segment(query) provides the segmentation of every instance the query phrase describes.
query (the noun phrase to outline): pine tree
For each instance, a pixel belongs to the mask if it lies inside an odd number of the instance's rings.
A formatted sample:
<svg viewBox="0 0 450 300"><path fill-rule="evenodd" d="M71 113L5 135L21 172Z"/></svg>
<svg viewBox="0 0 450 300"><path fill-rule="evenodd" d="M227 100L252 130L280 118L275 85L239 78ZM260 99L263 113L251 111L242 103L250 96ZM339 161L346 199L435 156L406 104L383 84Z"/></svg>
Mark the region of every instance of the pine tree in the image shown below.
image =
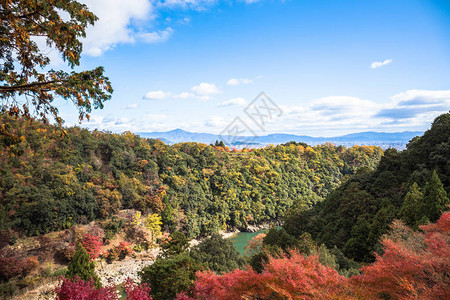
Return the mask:
<svg viewBox="0 0 450 300"><path fill-rule="evenodd" d="M415 181L410 187L404 199L400 212L400 217L409 225L415 228L420 218L420 208L422 204L424 199L423 194L420 189L420 188Z"/></svg>
<svg viewBox="0 0 450 300"><path fill-rule="evenodd" d="M77 246L74 256L72 260L69 264L67 274L66 273L67 278L72 278L76 276L81 279L87 281L94 280L95 285L98 289L101 285L99 278L95 272L95 263L90 261L90 257L80 242Z"/></svg>
<svg viewBox="0 0 450 300"><path fill-rule="evenodd" d="M447 204L449 204L449 199L441 181L440 180L435 170L434 170L430 178L425 187L424 192L424 199L421 211L431 222L435 222L440 216L445 209Z"/></svg>
<svg viewBox="0 0 450 300"><path fill-rule="evenodd" d="M165 243L161 244L161 257L165 258L183 253L189 248L189 241L185 235L182 232L176 231L170 235L170 240Z"/></svg>

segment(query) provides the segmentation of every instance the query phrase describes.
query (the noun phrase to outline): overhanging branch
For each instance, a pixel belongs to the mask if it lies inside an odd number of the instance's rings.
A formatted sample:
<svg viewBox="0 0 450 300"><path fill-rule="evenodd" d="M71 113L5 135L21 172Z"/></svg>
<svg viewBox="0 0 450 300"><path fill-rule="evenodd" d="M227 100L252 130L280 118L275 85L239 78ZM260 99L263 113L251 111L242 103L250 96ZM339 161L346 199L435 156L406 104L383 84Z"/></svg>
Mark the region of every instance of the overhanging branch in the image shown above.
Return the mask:
<svg viewBox="0 0 450 300"><path fill-rule="evenodd" d="M63 81L51 80L53 81L40 82L36 82L22 85L10 86L0 86L0 92L11 92L24 90L29 89L35 87L45 86L51 84L62 82Z"/></svg>

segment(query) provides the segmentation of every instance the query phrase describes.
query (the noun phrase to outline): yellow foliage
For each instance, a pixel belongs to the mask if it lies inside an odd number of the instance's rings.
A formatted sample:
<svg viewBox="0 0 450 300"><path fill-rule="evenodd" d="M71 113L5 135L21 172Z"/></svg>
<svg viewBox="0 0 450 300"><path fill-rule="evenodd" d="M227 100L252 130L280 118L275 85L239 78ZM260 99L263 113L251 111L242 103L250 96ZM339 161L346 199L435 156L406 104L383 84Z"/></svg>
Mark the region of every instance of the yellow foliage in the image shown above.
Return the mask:
<svg viewBox="0 0 450 300"><path fill-rule="evenodd" d="M161 218L158 214L154 213L156 214L149 214L145 220L145 224L146 228L150 231L152 235L152 239L158 238L162 233L161 232L161 224L162 226Z"/></svg>

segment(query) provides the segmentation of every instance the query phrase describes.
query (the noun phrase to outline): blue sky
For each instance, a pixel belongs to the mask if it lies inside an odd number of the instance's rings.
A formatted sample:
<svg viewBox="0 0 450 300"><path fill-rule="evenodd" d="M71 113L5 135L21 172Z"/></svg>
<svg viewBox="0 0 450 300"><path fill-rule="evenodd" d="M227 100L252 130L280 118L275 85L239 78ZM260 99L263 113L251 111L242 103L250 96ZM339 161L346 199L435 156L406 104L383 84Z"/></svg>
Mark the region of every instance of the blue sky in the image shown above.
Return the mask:
<svg viewBox="0 0 450 300"><path fill-rule="evenodd" d="M99 65L104 66L115 90L111 101L107 102L104 109L91 112L91 122L83 122L81 126L117 132L128 130L135 132L164 131L179 128L196 132L220 133L235 117L239 117L251 127L251 121L242 110L263 90L283 112L279 117L267 121L263 128L251 128L259 134L284 133L330 136L362 131L383 131L426 130L435 116L450 110L450 1L383 1L343 1L327 0L306 1L254 0L242 1L187 0L154 1L142 0L83 0L101 18L94 27L88 30L80 69L89 69ZM71 104L60 101L59 105L67 125L77 124L76 110ZM55 57L52 64L58 65L62 63Z"/></svg>

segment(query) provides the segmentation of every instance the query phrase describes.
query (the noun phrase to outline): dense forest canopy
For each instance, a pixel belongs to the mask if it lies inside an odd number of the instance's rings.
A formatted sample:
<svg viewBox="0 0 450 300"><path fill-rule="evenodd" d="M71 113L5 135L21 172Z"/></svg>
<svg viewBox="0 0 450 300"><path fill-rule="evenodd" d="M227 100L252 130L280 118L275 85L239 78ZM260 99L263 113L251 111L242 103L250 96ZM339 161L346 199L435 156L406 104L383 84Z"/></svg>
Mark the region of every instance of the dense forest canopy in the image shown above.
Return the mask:
<svg viewBox="0 0 450 300"><path fill-rule="evenodd" d="M0 141L0 226L4 229L13 229L31 235L67 228L78 223L86 223L94 219L110 217L123 208L133 208L146 213L155 213L160 215L166 228L172 230L182 230L192 237L232 227L237 228L281 218L292 205L310 207L324 198L346 178L354 173L361 167L374 168L383 154L379 147L357 147L347 148L328 144L312 147L305 144L291 143L263 148L238 151L216 146L194 143L183 143L169 146L158 140L143 139L129 132L115 134L96 131L91 132L77 127L63 129L31 120L17 119L1 114Z"/></svg>
<svg viewBox="0 0 450 300"><path fill-rule="evenodd" d="M399 152L394 149L386 150L377 168L372 171L367 169L362 170L331 193L326 199L311 210L298 210L289 214L284 227L286 231L294 237L298 237L306 232L310 233L318 243L324 243L331 248L336 246L344 251L345 255L358 261L370 262L374 260L373 251L380 251L379 238L388 231L389 225L395 219L402 219L411 227L416 228L420 225L435 222L450 203L448 196L450 192L450 113L439 116L435 119L430 129L421 136L411 140L406 150Z"/></svg>

